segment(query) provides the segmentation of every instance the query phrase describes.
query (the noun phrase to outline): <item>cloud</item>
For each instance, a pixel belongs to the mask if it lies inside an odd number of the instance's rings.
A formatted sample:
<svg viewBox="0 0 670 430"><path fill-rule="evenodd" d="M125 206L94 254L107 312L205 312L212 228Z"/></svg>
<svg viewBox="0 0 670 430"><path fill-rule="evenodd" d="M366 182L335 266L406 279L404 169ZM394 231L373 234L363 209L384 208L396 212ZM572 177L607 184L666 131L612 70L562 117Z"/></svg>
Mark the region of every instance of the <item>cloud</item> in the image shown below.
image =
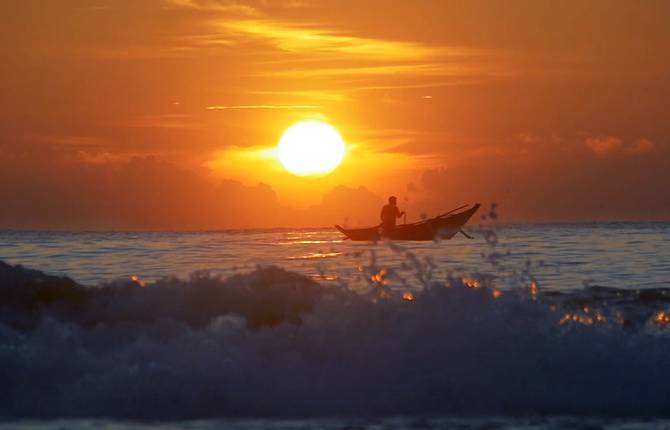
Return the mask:
<svg viewBox="0 0 670 430"><path fill-rule="evenodd" d="M658 198L666 192L670 181L663 166L665 160L655 157L634 160L628 157L612 157L597 163L586 158L564 161L559 159L539 164L517 160L504 163L494 160L478 163L476 167L465 165L424 171L420 184L426 195L413 198L414 207L406 209L409 213L415 213L419 210L431 214L436 214L461 204L477 202L483 203L498 202L501 222L535 222L615 220L670 220L670 199Z"/></svg>
<svg viewBox="0 0 670 430"><path fill-rule="evenodd" d="M206 110L217 110L240 109L303 109L319 109L322 107L318 105L232 105L230 106L207 106Z"/></svg>
<svg viewBox="0 0 670 430"><path fill-rule="evenodd" d="M463 51L451 50L441 47L434 47L417 43L360 37L346 34L340 31L325 29L320 29L315 26L300 25L268 20L232 20L224 22L221 26L231 32L239 35L263 40L284 51L295 52L342 54L362 57L368 59L381 59L386 61L411 60L425 59L436 55L453 54L463 54Z"/></svg>
<svg viewBox="0 0 670 430"><path fill-rule="evenodd" d="M538 136L530 132L521 132L517 134L517 136L520 141L525 144L532 144L538 142L539 138Z"/></svg>
<svg viewBox="0 0 670 430"><path fill-rule="evenodd" d="M470 79L485 76L504 76L500 65L491 61L493 55L492 51L378 37L360 36L349 31L312 22L270 19L265 17L260 19L237 19L232 16L214 23L207 34L190 36L183 40L189 40L193 49L222 45L229 49L257 44L264 45L272 49L254 49L254 55L261 60L253 64L257 67L249 71L249 75L263 77L271 76L297 79L339 77L356 77L361 76L373 78L392 75L407 80L419 76L464 77ZM402 88L416 84L408 82L395 84Z"/></svg>
<svg viewBox="0 0 670 430"><path fill-rule="evenodd" d="M170 46L159 54L164 57L217 56L224 50L227 57L242 56L241 72L245 77L260 78L282 78L295 80L336 78L350 81L346 88L348 93L361 89L366 90L444 86L476 83L486 80L514 77L510 72L511 65L503 61L505 57L495 50L433 41L414 40L388 34L380 35L328 22L328 16L315 17L315 7L307 16L288 13L279 10L312 7L312 2L297 1L279 2L263 0L249 2L205 0L168 0L167 8L184 10L183 19L193 20L199 24L191 27L191 33L175 35ZM381 82L380 78L393 77L394 82ZM285 90L287 85L282 85L268 90ZM188 10L205 12L201 14L190 14Z"/></svg>
<svg viewBox="0 0 670 430"><path fill-rule="evenodd" d="M229 178L231 174L236 175L240 174L244 175L251 166L265 172L272 170L268 162L276 164L277 158L277 152L275 147L263 147L257 146L245 147L229 146L224 149L216 151L211 157L211 159L204 162L203 167L210 169L214 174L225 173Z"/></svg>
<svg viewBox="0 0 670 430"><path fill-rule="evenodd" d="M647 153L655 149L655 143L648 139L640 138L635 141L629 145L625 149L627 153L634 154L642 154Z"/></svg>
<svg viewBox="0 0 670 430"><path fill-rule="evenodd" d="M255 16L259 14L258 9L248 4L245 4L237 1L225 0L167 0L168 6L186 8L208 12L220 12L231 13L250 16Z"/></svg>
<svg viewBox="0 0 670 430"><path fill-rule="evenodd" d="M590 137L585 140L586 145L596 156L601 158L606 157L611 154L618 151L622 148L623 144L621 139L617 137L611 136L606 137Z"/></svg>
<svg viewBox="0 0 670 430"><path fill-rule="evenodd" d="M309 68L301 67L290 69L278 70L266 72L262 72L260 76L269 76L298 78L364 76L376 77L382 75L419 76L443 76L451 74L460 75L467 72L462 66L456 67L449 67L443 64L393 64L358 66L347 66L320 68Z"/></svg>
<svg viewBox="0 0 670 430"><path fill-rule="evenodd" d="M589 137L585 139L584 143L593 153L597 158L604 158L616 154L644 154L650 152L655 148L655 143L648 139L641 138L629 143L625 143L621 138L613 136L608 136L604 137Z"/></svg>
<svg viewBox="0 0 670 430"><path fill-rule="evenodd" d="M289 211L280 205L274 192L269 186L261 184L249 186L230 180L211 181L204 172L180 168L174 164L154 157L134 157L124 160L106 160L106 154L101 152L83 164L80 160L71 162L27 161L21 164L0 161L0 182L14 184L13 187L0 188L0 200L4 204L0 215L0 226L14 228L115 229L206 229L280 226L292 220Z"/></svg>
<svg viewBox="0 0 670 430"><path fill-rule="evenodd" d="M245 1L233 0L166 0L167 7L176 7L187 8L201 11L210 12L230 13L251 16L256 16L260 14L262 9L272 8L279 9L289 9L311 7L313 2L306 0L250 0Z"/></svg>
<svg viewBox="0 0 670 430"><path fill-rule="evenodd" d="M442 75L439 81L419 82L421 83L413 82L388 84L366 85L359 85L352 89L358 91L376 91L416 89L433 89L451 87L457 86L461 87L478 83L481 83L484 76L481 74L477 75L474 71L471 75L461 74L456 73L452 76ZM490 79L495 77L493 73L489 73L485 78ZM463 68L459 71L463 72Z"/></svg>
<svg viewBox="0 0 670 430"><path fill-rule="evenodd" d="M202 126L198 123L193 121L192 117L190 115L178 114L159 114L157 115L144 115L113 123L112 125L120 127L137 128L152 128L175 129L197 129Z"/></svg>
<svg viewBox="0 0 670 430"><path fill-rule="evenodd" d="M303 99L312 99L334 101L348 101L352 99L341 92L329 91L304 90L302 91L291 90L287 91L283 90L253 90L248 92L248 94L256 95L271 96L293 97Z"/></svg>
<svg viewBox="0 0 670 430"><path fill-rule="evenodd" d="M156 157L137 156L123 159L104 153L81 155L89 158L85 163L81 159L70 162L25 160L21 165L11 160L0 159L0 182L14 184L14 187L0 187L0 199L4 207L0 214L0 225L5 228L48 229L155 230L191 230L233 228L328 226L346 220L351 224L368 224L376 222L382 202L382 198L363 187L353 188L340 186L325 194L321 202L309 208L293 209L281 204L273 188L263 183L248 185L229 179L214 179L205 171L197 169L186 169Z"/></svg>
<svg viewBox="0 0 670 430"><path fill-rule="evenodd" d="M321 203L313 206L307 211L317 219L324 219L350 226L359 225L367 225L374 224L377 220L379 216L379 211L383 204L383 198L366 188L362 186L355 188L339 185L334 188L324 195Z"/></svg>
<svg viewBox="0 0 670 430"><path fill-rule="evenodd" d="M82 158L68 162L60 160L0 160L0 182L13 185L0 188L3 209L0 213L0 225L7 228L118 229L218 229L222 228L327 226L345 222L350 225L370 225L376 222L387 191L355 186L330 187L320 203L304 209L292 209L281 204L274 188L261 183L246 185L234 180L216 180L206 171L184 169L156 157L135 157L115 159L115 154L83 153ZM552 164L548 165L518 164L513 168L496 160L478 165L426 171L418 183L399 185L394 191L401 199L411 193L411 202L403 202L403 209L415 217L422 213L437 214L466 202L500 202L504 221L624 219L669 219L670 201L657 198L669 187L663 159L648 156L640 161L625 157L613 158L605 163L594 163L584 160L577 164ZM644 174L630 167L639 165Z"/></svg>
<svg viewBox="0 0 670 430"><path fill-rule="evenodd" d="M76 155L76 159L81 162L86 164L97 165L112 163L126 162L135 157L135 155L129 154L114 153L107 151L99 151L95 152L87 151L78 151Z"/></svg>
<svg viewBox="0 0 670 430"><path fill-rule="evenodd" d="M35 136L28 136L27 138L29 141L54 145L71 147L90 146L97 146L104 143L104 139L96 136L86 136L64 135L37 135Z"/></svg>

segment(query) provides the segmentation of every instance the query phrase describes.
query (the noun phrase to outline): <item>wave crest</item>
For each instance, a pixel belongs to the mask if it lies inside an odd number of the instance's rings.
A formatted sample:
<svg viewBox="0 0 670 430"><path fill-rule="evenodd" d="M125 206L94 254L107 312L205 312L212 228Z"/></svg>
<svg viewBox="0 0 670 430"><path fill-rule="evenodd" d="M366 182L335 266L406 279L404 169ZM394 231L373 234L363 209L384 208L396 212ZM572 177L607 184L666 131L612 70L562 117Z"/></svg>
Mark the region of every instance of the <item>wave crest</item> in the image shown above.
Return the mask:
<svg viewBox="0 0 670 430"><path fill-rule="evenodd" d="M120 281L89 289L70 280L0 263L0 417L108 417L170 419L243 416L396 415L409 414L545 414L669 415L668 358L670 347L666 325L656 318L666 304L666 291L656 291L654 297L615 290L592 289L570 294L544 294L534 289L501 292L473 279L452 278L445 282L433 282L407 296L375 284L367 294L356 294L342 287L325 287L303 276L273 266L223 279L201 271L184 280L172 278L145 285L139 279Z"/></svg>

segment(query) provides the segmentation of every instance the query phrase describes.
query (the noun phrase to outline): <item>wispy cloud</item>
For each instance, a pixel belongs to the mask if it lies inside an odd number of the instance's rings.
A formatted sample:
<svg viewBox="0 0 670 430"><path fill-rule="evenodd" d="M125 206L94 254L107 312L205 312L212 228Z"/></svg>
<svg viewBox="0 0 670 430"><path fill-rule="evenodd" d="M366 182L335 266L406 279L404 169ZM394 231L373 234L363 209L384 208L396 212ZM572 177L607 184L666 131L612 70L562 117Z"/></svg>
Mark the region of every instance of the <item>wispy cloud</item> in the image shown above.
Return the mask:
<svg viewBox="0 0 670 430"><path fill-rule="evenodd" d="M154 128L177 129L196 129L202 126L198 123L193 121L192 117L190 115L178 114L159 114L157 115L148 115L140 116L122 121L116 122L110 125L121 127L136 128Z"/></svg>
<svg viewBox="0 0 670 430"><path fill-rule="evenodd" d="M299 25L276 21L266 20L227 20L221 24L221 27L232 33L265 41L284 51L293 52L299 52L344 54L372 59L381 59L385 61L389 61L426 59L436 55L459 54L464 54L464 51L452 50L441 47L432 47L417 43L361 37L346 34L340 31L320 28L315 25Z"/></svg>
<svg viewBox="0 0 670 430"><path fill-rule="evenodd" d="M309 0L248 0L244 1L240 0L165 0L166 7L183 8L187 8L207 12L212 12L229 13L250 16L257 16L261 14L263 10L272 9L291 9L313 7L313 2Z"/></svg>
<svg viewBox="0 0 670 430"><path fill-rule="evenodd" d="M212 12L200 17L199 33L178 36L176 50L165 54L176 55L191 55L224 51L232 56L240 55L243 61L239 72L249 78L316 79L367 80L347 86L347 93L363 87L367 90L402 88L412 88L417 85L431 86L431 80L438 86L445 86L445 81L460 79L458 85L465 79L469 82L508 77L510 73L497 51L394 38L367 33L363 35L352 29L328 22L328 16L312 19L286 13L277 14L277 9L309 7L312 3L298 0L286 2L265 0L244 2L231 0L167 0L170 7ZM391 75L397 82L384 82ZM278 84L277 89L286 89L285 84Z"/></svg>
<svg viewBox="0 0 670 430"><path fill-rule="evenodd" d="M650 152L655 149L655 143L649 139L641 138L636 140L627 146L625 148L626 152L633 154L642 154Z"/></svg>
<svg viewBox="0 0 670 430"><path fill-rule="evenodd" d="M349 97L339 92L310 90L298 91L268 90L252 90L247 93L254 95L292 97L306 99L312 99L334 101L340 101L349 100Z"/></svg>
<svg viewBox="0 0 670 430"><path fill-rule="evenodd" d="M133 158L134 154L127 154L115 153L107 151L98 151L94 152L88 151L78 151L76 155L76 160L85 164L100 165L114 163L124 162Z"/></svg>
<svg viewBox="0 0 670 430"><path fill-rule="evenodd" d="M431 89L445 87L470 85L473 84L480 83L485 76L473 76L456 75L452 76L440 76L440 80L419 83L413 82L387 84L367 85L358 85L353 90L362 92L369 91L378 91L395 90L399 89L403 90L410 89ZM495 77L492 73L491 75L486 76L487 79L491 79Z"/></svg>
<svg viewBox="0 0 670 430"><path fill-rule="evenodd" d="M655 144L651 140L644 138L640 138L632 142L625 143L621 138L614 136L606 136L604 137L589 137L585 139L584 143L593 153L597 158L604 158L616 154L644 154L650 152L655 149Z"/></svg>
<svg viewBox="0 0 670 430"><path fill-rule="evenodd" d="M313 22L309 23L265 18L261 19L243 19L227 18L214 23L211 36L197 39L203 48L220 42L230 48L235 46L264 45L268 49L256 49L248 76L294 79L326 79L330 78L349 79L365 78L371 82L358 82L347 89L354 92L361 85L369 88L378 85L394 85L400 88L406 88L420 83L425 85L429 80L443 86L446 79L479 79L490 77L494 78L510 76L494 52L481 49L466 48L379 37L360 36L349 31ZM405 82L380 83L377 78L397 77Z"/></svg>
<svg viewBox="0 0 670 430"><path fill-rule="evenodd" d="M623 144L622 140L620 138L612 136L608 136L606 137L590 137L585 140L585 145L593 152L596 157L602 158L606 157L611 154L617 152L622 148Z"/></svg>
<svg viewBox="0 0 670 430"><path fill-rule="evenodd" d="M32 135L27 137L29 141L53 145L74 147L87 146L96 146L101 144L104 142L102 138L94 136L53 135Z"/></svg>
<svg viewBox="0 0 670 430"><path fill-rule="evenodd" d="M147 46L119 47L83 48L66 51L67 55L79 56L84 58L105 61L126 61L149 60L176 59L195 56L200 49L186 39L179 42L168 46ZM219 41L218 44L223 44L223 41Z"/></svg>
<svg viewBox="0 0 670 430"><path fill-rule="evenodd" d="M226 0L167 0L168 7L178 7L210 12L218 12L235 13L243 15L252 16L258 15L259 13L258 9L250 5L238 1Z"/></svg>
<svg viewBox="0 0 670 430"><path fill-rule="evenodd" d="M229 106L207 106L206 110L217 110L240 109L318 109L322 107L318 105L231 105Z"/></svg>
<svg viewBox="0 0 670 430"><path fill-rule="evenodd" d="M365 76L395 75L414 76L420 75L427 76L441 76L449 73L449 67L441 64L388 64L384 65L356 66L321 68L299 68L284 70L277 70L260 73L263 76L269 76L299 78L328 77ZM454 67L450 73L463 74L463 67Z"/></svg>

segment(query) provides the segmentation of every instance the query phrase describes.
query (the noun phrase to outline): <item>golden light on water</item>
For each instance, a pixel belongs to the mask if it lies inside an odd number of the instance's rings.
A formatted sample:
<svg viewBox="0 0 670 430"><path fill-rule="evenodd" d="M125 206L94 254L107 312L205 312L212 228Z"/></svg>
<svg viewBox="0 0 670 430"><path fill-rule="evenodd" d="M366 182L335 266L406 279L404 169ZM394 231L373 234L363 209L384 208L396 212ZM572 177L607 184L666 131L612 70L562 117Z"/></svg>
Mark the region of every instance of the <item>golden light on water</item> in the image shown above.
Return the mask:
<svg viewBox="0 0 670 430"><path fill-rule="evenodd" d="M559 324L562 325L573 322L585 325L592 325L598 323L603 323L607 322L607 318L600 311L592 309L587 306L582 308L582 312L567 313L562 316L559 321Z"/></svg>
<svg viewBox="0 0 670 430"><path fill-rule="evenodd" d="M130 280L134 283L143 288L146 286L146 283L140 279L137 275L132 275L131 277L130 275Z"/></svg>
<svg viewBox="0 0 670 430"><path fill-rule="evenodd" d="M665 325L666 324L670 324L670 314L667 313L663 311L661 311L656 314L654 318L654 322L657 324L661 324Z"/></svg>
<svg viewBox="0 0 670 430"><path fill-rule="evenodd" d="M370 279L372 283L385 283L386 272L383 268L381 271L377 273L372 275Z"/></svg>
<svg viewBox="0 0 670 430"><path fill-rule="evenodd" d="M529 288L530 293L532 300L537 300L539 292L539 287L537 281L533 280L530 285Z"/></svg>
<svg viewBox="0 0 670 430"><path fill-rule="evenodd" d="M462 280L463 284L464 284L470 288L477 289L481 287L481 285L480 281L474 278L464 277L466 278L462 278Z"/></svg>
<svg viewBox="0 0 670 430"><path fill-rule="evenodd" d="M308 121L295 124L286 130L280 140L278 147L279 160L286 170L298 176L325 175L336 169L343 160L346 150L345 144L340 135L334 127L326 123L318 121Z"/></svg>
<svg viewBox="0 0 670 430"><path fill-rule="evenodd" d="M559 321L559 325L563 325L570 322L574 322L586 325L593 325L593 318L589 316L576 313L566 313Z"/></svg>

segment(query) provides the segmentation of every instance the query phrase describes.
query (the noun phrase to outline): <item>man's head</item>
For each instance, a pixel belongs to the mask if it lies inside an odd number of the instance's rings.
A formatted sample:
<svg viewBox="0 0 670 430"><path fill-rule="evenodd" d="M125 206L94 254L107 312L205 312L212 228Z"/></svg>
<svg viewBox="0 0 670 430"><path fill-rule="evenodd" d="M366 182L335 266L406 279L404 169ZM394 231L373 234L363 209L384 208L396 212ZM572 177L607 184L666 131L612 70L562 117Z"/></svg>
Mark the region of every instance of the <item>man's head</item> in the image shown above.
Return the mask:
<svg viewBox="0 0 670 430"><path fill-rule="evenodd" d="M393 205L395 206L397 202L397 198L394 196L390 196L388 199L389 204Z"/></svg>

